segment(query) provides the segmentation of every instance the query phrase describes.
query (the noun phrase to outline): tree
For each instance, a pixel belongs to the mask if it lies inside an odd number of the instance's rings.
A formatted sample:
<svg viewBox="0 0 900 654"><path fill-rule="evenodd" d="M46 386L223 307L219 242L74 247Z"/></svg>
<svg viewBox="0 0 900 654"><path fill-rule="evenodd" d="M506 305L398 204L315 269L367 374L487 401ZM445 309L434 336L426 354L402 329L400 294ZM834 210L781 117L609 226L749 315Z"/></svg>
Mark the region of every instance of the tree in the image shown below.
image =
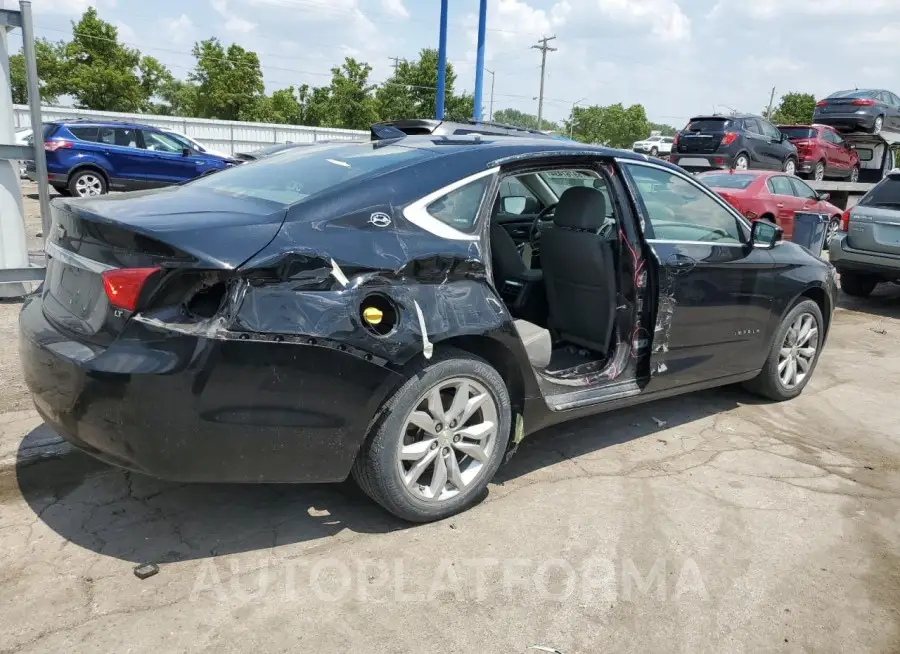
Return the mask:
<svg viewBox="0 0 900 654"><path fill-rule="evenodd" d="M96 9L92 7L86 10L77 24L73 23L73 40L64 46L67 81L61 85L63 93L73 96L80 107L101 110L133 112L149 108L150 101L159 89L159 83L170 73L156 60L149 57L141 57L140 52L118 43L118 29L99 18Z"/></svg>
<svg viewBox="0 0 900 654"><path fill-rule="evenodd" d="M646 137L649 133L650 125L643 106L638 104L626 108L620 103L605 106L574 107L568 123L576 140L619 148L630 147L633 142Z"/></svg>
<svg viewBox="0 0 900 654"><path fill-rule="evenodd" d="M52 42L45 39L36 39L35 44L35 49L41 100L46 103L55 103L60 95L64 93L67 75L65 67L65 44L61 42ZM11 89L14 103L23 104L28 103L27 84L24 54L21 52L9 57Z"/></svg>
<svg viewBox="0 0 900 654"><path fill-rule="evenodd" d="M779 124L809 124L812 120L816 102L814 94L792 92L782 96L779 106L773 113L771 117L772 122Z"/></svg>
<svg viewBox="0 0 900 654"><path fill-rule="evenodd" d="M662 136L673 136L677 133L678 129L667 124L662 124L650 122L649 127L650 132L659 131Z"/></svg>
<svg viewBox="0 0 900 654"><path fill-rule="evenodd" d="M494 122L517 126L527 129L538 129L538 125L537 116L509 108L494 112L493 119ZM556 131L560 130L560 126L554 122L543 119L541 129L548 131Z"/></svg>
<svg viewBox="0 0 900 654"><path fill-rule="evenodd" d="M328 126L350 129L367 129L379 119L378 106L373 93L376 87L368 83L368 77L372 69L369 64L347 57L341 66L332 68L332 80L329 89L326 119Z"/></svg>
<svg viewBox="0 0 900 654"><path fill-rule="evenodd" d="M256 120L264 107L265 89L258 54L231 43L227 50L216 37L195 44L192 52L197 61L193 70L189 73L188 81L195 84L197 88L195 110L198 117L232 120Z"/></svg>
<svg viewBox="0 0 900 654"><path fill-rule="evenodd" d="M394 74L375 92L380 120L394 120L404 118L433 117L435 113L438 62L437 49L423 49L415 61L400 60ZM456 77L452 64L447 63L445 71L445 117L451 120L465 120L473 116L474 98L467 94L457 96L454 92Z"/></svg>

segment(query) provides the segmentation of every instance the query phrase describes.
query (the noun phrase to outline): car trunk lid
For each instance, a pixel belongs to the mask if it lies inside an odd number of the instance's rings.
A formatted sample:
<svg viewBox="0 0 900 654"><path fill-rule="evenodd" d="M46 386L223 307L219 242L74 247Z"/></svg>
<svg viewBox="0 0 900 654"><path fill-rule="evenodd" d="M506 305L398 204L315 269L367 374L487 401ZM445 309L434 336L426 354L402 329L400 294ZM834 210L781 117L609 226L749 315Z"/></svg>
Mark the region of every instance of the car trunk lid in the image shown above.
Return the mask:
<svg viewBox="0 0 900 654"><path fill-rule="evenodd" d="M232 197L194 190L187 186L140 193L78 200L56 200L51 207L52 228L46 240L48 263L42 291L43 310L48 319L77 338L101 345L111 342L122 330L133 311L112 305L104 285L104 273L122 269L159 269L153 275L148 273L142 299L174 269L184 269L229 271L236 268L268 244L280 229L285 213L283 207L274 212L270 204L254 199Z"/></svg>
<svg viewBox="0 0 900 654"><path fill-rule="evenodd" d="M693 118L679 135L677 150L680 153L690 154L695 153L712 153L716 152L725 133L732 124L732 119L725 117Z"/></svg>
<svg viewBox="0 0 900 654"><path fill-rule="evenodd" d="M848 229L848 243L852 248L893 255L900 255L900 174L893 174L878 184L851 210Z"/></svg>

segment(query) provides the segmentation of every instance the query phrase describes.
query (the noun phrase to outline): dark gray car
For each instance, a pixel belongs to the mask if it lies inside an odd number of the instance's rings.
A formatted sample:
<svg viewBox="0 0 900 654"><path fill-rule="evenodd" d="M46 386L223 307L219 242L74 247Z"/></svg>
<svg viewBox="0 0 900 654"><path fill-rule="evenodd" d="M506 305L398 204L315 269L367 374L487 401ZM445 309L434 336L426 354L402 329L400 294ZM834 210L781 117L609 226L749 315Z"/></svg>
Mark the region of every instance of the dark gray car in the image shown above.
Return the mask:
<svg viewBox="0 0 900 654"><path fill-rule="evenodd" d="M853 208L844 213L840 230L830 242L829 259L838 271L842 290L852 296L868 296L879 282L900 280L900 170L894 170L870 190Z"/></svg>
<svg viewBox="0 0 900 654"><path fill-rule="evenodd" d="M880 134L882 130L900 134L900 97L892 92L879 89L855 89L835 92L817 103L814 113L813 122L830 126L844 132L856 132L860 131L872 134Z"/></svg>

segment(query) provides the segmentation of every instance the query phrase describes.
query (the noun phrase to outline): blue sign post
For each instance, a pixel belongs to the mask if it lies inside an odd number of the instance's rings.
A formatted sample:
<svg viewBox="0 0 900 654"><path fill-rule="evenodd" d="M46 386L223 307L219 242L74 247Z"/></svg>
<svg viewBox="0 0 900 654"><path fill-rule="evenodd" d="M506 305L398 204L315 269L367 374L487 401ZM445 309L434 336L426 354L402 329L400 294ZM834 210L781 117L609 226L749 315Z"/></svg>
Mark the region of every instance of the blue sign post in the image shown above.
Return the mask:
<svg viewBox="0 0 900 654"><path fill-rule="evenodd" d="M440 26L438 60L438 75L436 95L436 104L435 117L439 120L443 120L444 116L445 92L446 76L445 77L446 59L447 37L447 22L448 0L441 0Z"/></svg>
<svg viewBox="0 0 900 654"><path fill-rule="evenodd" d="M473 116L476 121L481 121L482 117L482 96L483 84L484 62L485 39L486 25L487 0L480 0L479 19L477 42L476 74L474 96L474 109Z"/></svg>

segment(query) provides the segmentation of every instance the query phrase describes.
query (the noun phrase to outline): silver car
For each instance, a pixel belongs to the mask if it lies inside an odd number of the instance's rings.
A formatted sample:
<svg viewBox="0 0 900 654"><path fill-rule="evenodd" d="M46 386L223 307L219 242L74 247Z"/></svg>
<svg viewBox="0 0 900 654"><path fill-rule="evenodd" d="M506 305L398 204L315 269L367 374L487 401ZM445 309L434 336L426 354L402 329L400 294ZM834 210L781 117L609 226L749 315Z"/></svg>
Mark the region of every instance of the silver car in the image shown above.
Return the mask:
<svg viewBox="0 0 900 654"><path fill-rule="evenodd" d="M879 282L900 280L900 170L895 169L869 191L854 207L843 214L840 229L830 242L829 259L840 274L840 282L843 292L853 296L867 297Z"/></svg>

